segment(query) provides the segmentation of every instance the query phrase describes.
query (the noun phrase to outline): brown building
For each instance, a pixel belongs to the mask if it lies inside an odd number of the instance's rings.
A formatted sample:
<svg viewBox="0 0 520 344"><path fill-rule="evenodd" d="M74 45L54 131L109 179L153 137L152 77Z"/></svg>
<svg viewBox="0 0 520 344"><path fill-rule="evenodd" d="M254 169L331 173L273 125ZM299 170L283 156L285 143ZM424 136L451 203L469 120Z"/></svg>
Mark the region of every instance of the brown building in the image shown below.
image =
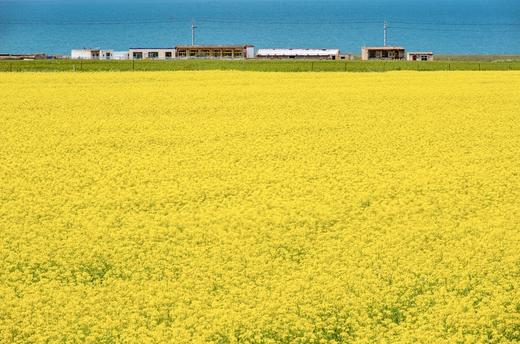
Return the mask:
<svg viewBox="0 0 520 344"><path fill-rule="evenodd" d="M182 59L196 58L207 59L242 59L253 58L255 57L254 46L248 45L198 45L194 46L176 46L176 57Z"/></svg>
<svg viewBox="0 0 520 344"><path fill-rule="evenodd" d="M361 56L362 60L403 60L406 58L405 53L405 48L401 47L391 46L384 46L382 47L363 47L362 49Z"/></svg>
<svg viewBox="0 0 520 344"><path fill-rule="evenodd" d="M0 54L0 60L32 60L43 59L47 59L47 55L42 53L37 53L39 54Z"/></svg>

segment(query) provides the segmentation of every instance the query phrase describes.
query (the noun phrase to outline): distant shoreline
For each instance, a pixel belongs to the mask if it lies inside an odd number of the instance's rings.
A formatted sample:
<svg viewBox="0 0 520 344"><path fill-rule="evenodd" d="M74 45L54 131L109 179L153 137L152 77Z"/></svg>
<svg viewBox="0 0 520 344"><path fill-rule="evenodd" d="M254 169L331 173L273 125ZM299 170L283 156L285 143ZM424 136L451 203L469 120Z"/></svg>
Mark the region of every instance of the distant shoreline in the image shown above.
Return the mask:
<svg viewBox="0 0 520 344"><path fill-rule="evenodd" d="M434 58L436 62L513 62L520 61L520 54L435 54ZM361 59L359 54L351 54L355 61L360 61ZM22 55L36 55L40 54L45 55L42 53L29 53L27 54L19 54ZM302 60L296 60L296 61L287 59L286 61L302 62ZM4 59L0 57L0 63L4 61L10 59ZM0 55L5 54L10 54L7 52L0 52ZM62 56L60 55L49 54L48 56ZM18 55L18 53L13 53L13 55ZM118 62L120 61L112 60L114 62ZM262 61L266 61L263 58ZM70 59L64 59L67 60L72 60Z"/></svg>

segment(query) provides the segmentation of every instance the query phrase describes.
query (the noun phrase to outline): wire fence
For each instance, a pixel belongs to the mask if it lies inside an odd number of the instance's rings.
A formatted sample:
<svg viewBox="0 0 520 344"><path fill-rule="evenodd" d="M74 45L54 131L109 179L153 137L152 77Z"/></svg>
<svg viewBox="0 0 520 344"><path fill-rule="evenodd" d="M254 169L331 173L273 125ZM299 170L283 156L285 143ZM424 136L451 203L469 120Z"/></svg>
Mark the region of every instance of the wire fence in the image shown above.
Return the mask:
<svg viewBox="0 0 520 344"><path fill-rule="evenodd" d="M520 70L520 61L479 62L461 61L435 61L431 62L417 61L334 61L312 60L174 60L167 61L153 60L122 60L118 61L68 60L35 60L33 61L0 61L0 72L49 72L53 71L84 72L107 71L180 71L217 70L260 71L271 72L367 72L410 71L497 71Z"/></svg>

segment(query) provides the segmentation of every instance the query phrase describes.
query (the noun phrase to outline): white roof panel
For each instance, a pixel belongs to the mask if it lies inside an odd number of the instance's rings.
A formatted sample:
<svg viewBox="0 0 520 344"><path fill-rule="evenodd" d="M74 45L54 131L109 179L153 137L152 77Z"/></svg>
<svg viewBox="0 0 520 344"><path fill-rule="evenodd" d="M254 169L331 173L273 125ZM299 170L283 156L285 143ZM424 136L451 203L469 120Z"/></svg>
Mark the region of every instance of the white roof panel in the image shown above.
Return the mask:
<svg viewBox="0 0 520 344"><path fill-rule="evenodd" d="M339 54L339 49L302 49L259 49L256 55L271 56L326 56L335 55Z"/></svg>

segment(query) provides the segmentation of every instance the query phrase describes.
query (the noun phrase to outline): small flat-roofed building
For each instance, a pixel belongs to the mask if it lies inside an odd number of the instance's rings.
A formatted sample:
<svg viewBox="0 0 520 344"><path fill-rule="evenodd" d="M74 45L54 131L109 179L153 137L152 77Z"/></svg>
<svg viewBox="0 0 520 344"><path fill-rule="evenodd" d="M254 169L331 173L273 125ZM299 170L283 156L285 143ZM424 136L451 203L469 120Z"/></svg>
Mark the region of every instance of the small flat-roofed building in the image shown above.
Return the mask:
<svg viewBox="0 0 520 344"><path fill-rule="evenodd" d="M407 60L410 61L432 61L434 60L434 56L433 52L411 52L407 53Z"/></svg>
<svg viewBox="0 0 520 344"><path fill-rule="evenodd" d="M193 46L176 46L176 57L182 59L196 58L203 59L247 59L255 57L254 50L254 46L250 45L197 45Z"/></svg>
<svg viewBox="0 0 520 344"><path fill-rule="evenodd" d="M340 54L340 60L354 60L354 56L352 54L342 53L344 54Z"/></svg>
<svg viewBox="0 0 520 344"><path fill-rule="evenodd" d="M71 58L74 59L100 60L108 60L112 59L113 50L104 50L97 48L84 48L82 49L73 49L71 52Z"/></svg>
<svg viewBox="0 0 520 344"><path fill-rule="evenodd" d="M176 55L176 51L175 48L130 48L128 54L130 59L144 59L165 60L174 59Z"/></svg>
<svg viewBox="0 0 520 344"><path fill-rule="evenodd" d="M319 49L297 48L272 48L268 49L259 49L256 56L257 58L276 59L319 59L340 60L340 53L339 49Z"/></svg>
<svg viewBox="0 0 520 344"><path fill-rule="evenodd" d="M396 46L383 46L381 47L363 47L361 52L361 56L362 60L405 60L405 48Z"/></svg>

